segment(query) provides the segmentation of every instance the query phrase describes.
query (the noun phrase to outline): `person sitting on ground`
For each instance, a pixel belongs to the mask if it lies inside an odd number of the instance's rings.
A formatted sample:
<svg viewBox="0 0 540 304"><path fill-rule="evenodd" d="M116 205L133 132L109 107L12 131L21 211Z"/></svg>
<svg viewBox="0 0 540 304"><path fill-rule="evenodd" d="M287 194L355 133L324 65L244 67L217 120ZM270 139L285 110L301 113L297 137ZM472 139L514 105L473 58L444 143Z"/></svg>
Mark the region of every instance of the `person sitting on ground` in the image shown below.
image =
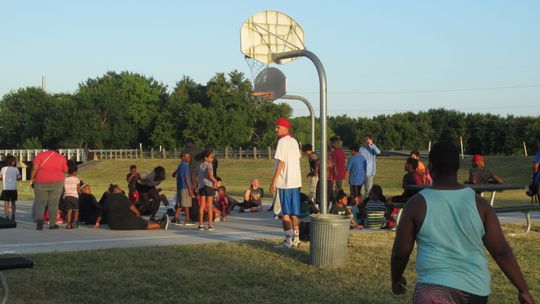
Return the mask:
<svg viewBox="0 0 540 304"><path fill-rule="evenodd" d="M337 192L336 199L336 204L332 204L332 206L330 210L330 214L340 215L344 215L350 217L351 219L350 229L358 228L360 229L363 227L360 225L358 225L352 214L351 208L348 207L348 195L344 192L341 190Z"/></svg>
<svg viewBox="0 0 540 304"><path fill-rule="evenodd" d="M228 197L226 193L226 187L224 186L219 186L218 189L217 195L215 196L214 203L214 208L215 218L221 217L221 221L225 223L227 216L229 208L229 202Z"/></svg>
<svg viewBox="0 0 540 304"><path fill-rule="evenodd" d="M499 184L503 183L503 179L496 175L495 175L489 170L485 167L484 158L481 154L474 154L472 160L472 167L469 171L469 176L468 183L473 184L479 184L492 183Z"/></svg>
<svg viewBox="0 0 540 304"><path fill-rule="evenodd" d="M262 188L260 188L260 184L258 179L253 179L250 184L250 188L247 189L244 194L244 203L240 205L240 212L256 212L262 210L262 197L264 196L264 192Z"/></svg>
<svg viewBox="0 0 540 304"><path fill-rule="evenodd" d="M403 203L408 202L406 201L421 190L407 189L406 186L411 185L415 185L419 186L424 185L422 178L417 171L418 164L418 160L412 158L408 158L404 166L406 173L403 177L402 186L404 189L403 193L400 195L392 197L390 200L391 203Z"/></svg>
<svg viewBox="0 0 540 304"><path fill-rule="evenodd" d="M81 187L81 192L79 196L79 221L88 225L95 225L97 219L102 213L102 206L100 206L95 197L91 192L91 188L89 184L83 184Z"/></svg>
<svg viewBox="0 0 540 304"><path fill-rule="evenodd" d="M418 160L418 164L417 171L418 173L421 177L424 183L425 184L429 184L433 183L431 177L424 164L420 159L420 155L419 151L415 150L414 150L410 152L410 157L415 159Z"/></svg>
<svg viewBox="0 0 540 304"><path fill-rule="evenodd" d="M386 200L385 196L383 194L383 190L381 186L374 184L368 195L368 199L365 205L365 210L363 220L364 228L371 229L392 228L394 227L387 227L387 216L388 212L385 204Z"/></svg>
<svg viewBox="0 0 540 304"><path fill-rule="evenodd" d="M130 168L130 172L127 174L126 179L127 183L128 181L128 196L129 198L134 204L138 202L139 198L139 194L137 190L137 182L141 179L140 175L137 171L137 166L135 165L131 165Z"/></svg>
<svg viewBox="0 0 540 304"><path fill-rule="evenodd" d="M460 163L458 148L450 142L439 142L434 145L429 155L429 167L433 180L433 186L429 189L425 189L411 198L404 208L402 217L398 226L391 257L391 289L394 294L404 294L406 290L406 281L403 275L416 242L416 282L413 297L413 303L487 303L491 288L489 264L485 254L485 248L502 271L518 291L518 302L532 304L534 300L529 290L517 261L503 234L497 215L487 201L478 195L470 188L459 183L457 178Z"/></svg>
<svg viewBox="0 0 540 304"><path fill-rule="evenodd" d="M166 176L165 169L161 166L157 166L152 171L145 173L141 173L141 179L137 182L136 187L140 197L139 202L137 208L142 215L150 215L150 219L155 220L155 216L159 208L162 198L159 193L160 189L156 188L161 182L165 180ZM168 201L167 203L163 203L168 206Z"/></svg>
<svg viewBox="0 0 540 304"><path fill-rule="evenodd" d="M104 204L103 213L108 219L109 228L113 230L147 230L166 229L168 228L169 218L167 214L165 213L160 223L152 220L146 220L142 218L140 212L124 193L119 186L115 185ZM96 220L95 228L99 228L101 224L101 217Z"/></svg>

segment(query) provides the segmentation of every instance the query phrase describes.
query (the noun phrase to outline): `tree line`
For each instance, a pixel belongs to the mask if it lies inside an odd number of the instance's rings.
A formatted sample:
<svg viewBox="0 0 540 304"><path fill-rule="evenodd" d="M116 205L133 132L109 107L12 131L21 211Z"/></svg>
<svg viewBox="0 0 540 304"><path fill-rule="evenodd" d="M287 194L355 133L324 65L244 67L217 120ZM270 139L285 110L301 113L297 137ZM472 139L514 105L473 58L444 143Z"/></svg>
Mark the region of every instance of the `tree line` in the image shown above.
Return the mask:
<svg viewBox="0 0 540 304"><path fill-rule="evenodd" d="M179 80L170 93L164 84L150 77L135 73L111 71L97 78L90 78L79 84L74 94L52 94L35 87L22 88L4 95L0 101L0 148L40 148L51 138L57 139L62 146L103 149L138 147L140 143L145 147L183 148L185 137L193 138L200 146L211 142L220 149L226 146L247 148L275 146L276 140L273 123L279 116L288 117L292 115L292 108L285 103L273 103L252 95L252 82L239 72L217 73L205 84L201 84L186 76ZM540 118L529 116L521 117L459 112L445 109L434 109L417 113L410 112L376 116L371 118L354 118L343 115L328 118L328 134L340 136L345 146L361 142L366 133L373 135L382 149L427 149L428 142L444 139L457 143L463 138L466 153L501 154L522 154L524 140L530 149L534 149L534 137L540 133ZM309 143L311 129L309 117L292 118L293 133L300 143Z"/></svg>

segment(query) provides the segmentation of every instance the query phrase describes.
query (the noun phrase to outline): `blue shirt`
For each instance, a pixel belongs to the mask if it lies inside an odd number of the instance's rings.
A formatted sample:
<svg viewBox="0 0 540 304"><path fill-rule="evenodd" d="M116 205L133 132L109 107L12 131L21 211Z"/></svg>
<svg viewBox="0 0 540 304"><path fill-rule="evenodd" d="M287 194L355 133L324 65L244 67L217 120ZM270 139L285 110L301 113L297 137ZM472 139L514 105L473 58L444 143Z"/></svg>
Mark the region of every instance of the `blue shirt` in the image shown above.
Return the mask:
<svg viewBox="0 0 540 304"><path fill-rule="evenodd" d="M365 157L360 154L356 154L351 156L348 161L346 167L347 171L349 171L349 185L361 185L364 183L366 174L366 167L367 165Z"/></svg>
<svg viewBox="0 0 540 304"><path fill-rule="evenodd" d="M422 225L416 237L417 246L416 270L418 283L441 285L465 291L480 296L486 296L490 294L490 273L482 239L485 233L483 224L476 205L476 193L469 187L463 189L453 190L442 190L426 189L420 192L426 202L426 214Z"/></svg>
<svg viewBox="0 0 540 304"><path fill-rule="evenodd" d="M191 177L188 163L182 161L179 165L177 169L177 173L176 177L177 181L177 190L186 189L188 188L188 184L187 184L185 179L190 180L191 180Z"/></svg>
<svg viewBox="0 0 540 304"><path fill-rule="evenodd" d="M540 184L540 168L535 174L535 184ZM540 151L539 149L536 153L534 161L534 163L539 164L540 164Z"/></svg>
<svg viewBox="0 0 540 304"><path fill-rule="evenodd" d="M378 147L374 144L371 145L367 147L363 145L360 149L360 154L365 157L367 165L366 168L366 175L371 176L375 176L376 172L376 155L380 155L380 151Z"/></svg>

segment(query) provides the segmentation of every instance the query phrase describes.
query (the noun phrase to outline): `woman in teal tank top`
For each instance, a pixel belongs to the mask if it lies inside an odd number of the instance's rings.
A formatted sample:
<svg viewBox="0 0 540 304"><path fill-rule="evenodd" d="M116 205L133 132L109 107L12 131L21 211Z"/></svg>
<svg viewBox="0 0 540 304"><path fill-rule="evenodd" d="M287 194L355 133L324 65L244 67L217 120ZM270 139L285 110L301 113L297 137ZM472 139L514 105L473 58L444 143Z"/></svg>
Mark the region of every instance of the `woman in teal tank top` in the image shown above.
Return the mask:
<svg viewBox="0 0 540 304"><path fill-rule="evenodd" d="M403 274L416 240L417 248L416 270L418 275L412 303L431 303L435 299L444 299L445 303L486 303L490 292L490 276L487 259L484 253L484 246L519 292L518 297L520 303L534 303L522 273L510 247L504 237L497 216L489 204L471 189L458 183L457 174L459 167L459 152L452 143L440 142L433 146L429 156L429 169L434 182L432 188L424 190L410 199L405 207L398 227L391 258L392 290L394 294L405 294L405 281Z"/></svg>

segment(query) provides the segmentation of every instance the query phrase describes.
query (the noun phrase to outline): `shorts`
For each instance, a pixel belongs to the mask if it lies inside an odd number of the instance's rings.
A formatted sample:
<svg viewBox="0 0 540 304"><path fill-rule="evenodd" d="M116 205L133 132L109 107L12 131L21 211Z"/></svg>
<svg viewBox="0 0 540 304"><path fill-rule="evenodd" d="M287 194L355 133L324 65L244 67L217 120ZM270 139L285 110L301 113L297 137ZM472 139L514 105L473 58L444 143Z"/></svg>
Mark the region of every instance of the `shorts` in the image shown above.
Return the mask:
<svg viewBox="0 0 540 304"><path fill-rule="evenodd" d="M0 199L0 200L5 201L9 201L13 202L17 201L18 197L18 191L16 190L4 190L1 192Z"/></svg>
<svg viewBox="0 0 540 304"><path fill-rule="evenodd" d="M206 186L205 186L199 189L199 195L202 196L211 197L209 196L214 196L214 192L215 192L213 188Z"/></svg>
<svg viewBox="0 0 540 304"><path fill-rule="evenodd" d="M361 196L362 192L361 194L362 186L364 185L350 185L350 196L354 198L354 197L358 197Z"/></svg>
<svg viewBox="0 0 540 304"><path fill-rule="evenodd" d="M422 283L417 283L413 293L413 303L423 304L426 303L447 303L476 304L483 304L488 302L488 296L481 296L473 294L460 290L446 286Z"/></svg>
<svg viewBox="0 0 540 304"><path fill-rule="evenodd" d="M79 199L75 197L70 196L66 196L65 198L64 196L64 202L66 210L78 210L79 208Z"/></svg>
<svg viewBox="0 0 540 304"><path fill-rule="evenodd" d="M192 207L192 198L190 197L188 189L180 189L180 191L181 192L177 193L177 200L180 207L184 208L188 208Z"/></svg>
<svg viewBox="0 0 540 304"><path fill-rule="evenodd" d="M301 214L300 199L300 188L282 189L278 189L281 206L282 212L283 215L287 215L298 216Z"/></svg>

